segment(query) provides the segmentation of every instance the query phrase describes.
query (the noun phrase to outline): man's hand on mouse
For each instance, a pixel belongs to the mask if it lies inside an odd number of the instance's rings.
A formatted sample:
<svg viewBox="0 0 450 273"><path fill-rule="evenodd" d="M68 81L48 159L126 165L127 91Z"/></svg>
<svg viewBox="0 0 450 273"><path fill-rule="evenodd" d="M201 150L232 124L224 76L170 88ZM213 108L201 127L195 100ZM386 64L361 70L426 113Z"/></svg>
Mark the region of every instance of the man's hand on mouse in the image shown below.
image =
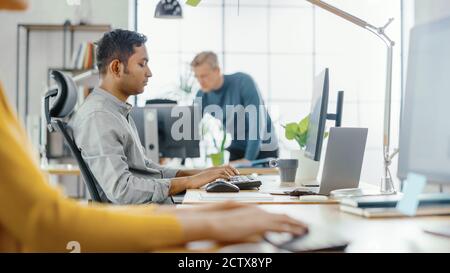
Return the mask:
<svg viewBox="0 0 450 273"><path fill-rule="evenodd" d="M240 175L239 171L237 169L230 165L222 165L224 166L211 167L204 170L205 171L213 170L224 169L228 174L229 172L230 176Z"/></svg>
<svg viewBox="0 0 450 273"><path fill-rule="evenodd" d="M238 175L239 173L236 169L228 165L226 166L209 168L195 175L188 177L187 189L194 189L199 188L204 185L217 179L222 179L228 181L231 176Z"/></svg>

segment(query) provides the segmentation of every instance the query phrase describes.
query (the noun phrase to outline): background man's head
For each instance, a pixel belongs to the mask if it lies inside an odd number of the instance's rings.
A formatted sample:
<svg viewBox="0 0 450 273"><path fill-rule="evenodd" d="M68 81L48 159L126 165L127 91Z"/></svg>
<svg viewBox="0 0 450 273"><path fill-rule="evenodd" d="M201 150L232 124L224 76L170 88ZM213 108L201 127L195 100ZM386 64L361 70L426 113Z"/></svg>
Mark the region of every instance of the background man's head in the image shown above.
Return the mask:
<svg viewBox="0 0 450 273"><path fill-rule="evenodd" d="M191 66L203 92L208 92L219 89L223 83L223 76L219 67L217 55L214 52L206 51L197 54L191 63Z"/></svg>
<svg viewBox="0 0 450 273"><path fill-rule="evenodd" d="M97 43L96 55L97 59L97 66L103 81L107 81L118 89L130 95L136 95L142 93L147 82L148 78L152 76L151 72L148 66L148 56L145 44L147 40L146 36L133 31L116 29L106 33Z"/></svg>

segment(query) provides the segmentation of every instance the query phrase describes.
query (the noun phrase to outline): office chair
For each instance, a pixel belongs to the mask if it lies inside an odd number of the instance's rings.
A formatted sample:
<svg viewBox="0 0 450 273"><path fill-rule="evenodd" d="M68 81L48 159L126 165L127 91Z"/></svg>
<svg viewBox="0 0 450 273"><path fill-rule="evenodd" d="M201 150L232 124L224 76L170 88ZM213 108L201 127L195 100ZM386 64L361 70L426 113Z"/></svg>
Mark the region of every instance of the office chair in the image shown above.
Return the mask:
<svg viewBox="0 0 450 273"><path fill-rule="evenodd" d="M50 132L57 131L61 132L72 153L75 157L88 190L93 201L100 202L108 202L107 197L101 198L98 189L100 187L96 179L88 166L82 157L81 152L76 145L71 132L71 127L63 120L72 113L76 104L78 95L76 85L72 78L59 71L54 70L49 73L56 82L58 88L50 90L44 95L44 111L48 129ZM50 103L50 98L53 101Z"/></svg>

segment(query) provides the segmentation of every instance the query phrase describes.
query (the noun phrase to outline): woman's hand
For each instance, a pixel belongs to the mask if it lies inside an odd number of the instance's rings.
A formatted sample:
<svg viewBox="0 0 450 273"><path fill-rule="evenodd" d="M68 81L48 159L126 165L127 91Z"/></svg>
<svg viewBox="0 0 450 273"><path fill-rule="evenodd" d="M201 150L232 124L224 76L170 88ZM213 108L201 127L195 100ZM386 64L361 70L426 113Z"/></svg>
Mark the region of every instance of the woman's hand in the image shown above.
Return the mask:
<svg viewBox="0 0 450 273"><path fill-rule="evenodd" d="M242 204L237 204L232 202L227 204L217 205L216 209L210 207L211 211L200 211L177 216L181 222L187 242L197 240L212 240L224 243L232 243L241 242L258 239L267 232L287 232L296 235L304 235L307 231L307 225L286 215L270 213L263 210L255 206Z"/></svg>

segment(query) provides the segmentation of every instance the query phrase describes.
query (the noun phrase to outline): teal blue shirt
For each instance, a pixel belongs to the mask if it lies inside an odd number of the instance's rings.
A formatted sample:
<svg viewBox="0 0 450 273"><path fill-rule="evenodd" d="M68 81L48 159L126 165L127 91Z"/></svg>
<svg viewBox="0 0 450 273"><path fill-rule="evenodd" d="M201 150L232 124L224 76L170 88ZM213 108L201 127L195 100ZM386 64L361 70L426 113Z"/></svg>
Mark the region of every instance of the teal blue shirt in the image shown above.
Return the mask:
<svg viewBox="0 0 450 273"><path fill-rule="evenodd" d="M278 142L272 122L256 84L253 79L249 75L242 73L236 73L229 75L224 75L224 82L221 88L206 93L199 89L197 95L197 99L201 98L202 114L209 113L216 116L209 106L216 105L220 107L223 111L222 122L229 132L232 127L234 130L232 136L232 142L229 148L244 151L246 160L253 160L257 159L259 152L263 150L268 151L272 151L278 149ZM245 131L242 127L240 130L245 132L245 136L239 134L238 126L242 120L236 121L239 115L234 112L235 124L231 124L232 121L231 116L227 117L226 110L226 105L235 106L242 105L244 108L251 105L255 107L256 117L245 112ZM257 132L257 134L252 134L249 132Z"/></svg>

